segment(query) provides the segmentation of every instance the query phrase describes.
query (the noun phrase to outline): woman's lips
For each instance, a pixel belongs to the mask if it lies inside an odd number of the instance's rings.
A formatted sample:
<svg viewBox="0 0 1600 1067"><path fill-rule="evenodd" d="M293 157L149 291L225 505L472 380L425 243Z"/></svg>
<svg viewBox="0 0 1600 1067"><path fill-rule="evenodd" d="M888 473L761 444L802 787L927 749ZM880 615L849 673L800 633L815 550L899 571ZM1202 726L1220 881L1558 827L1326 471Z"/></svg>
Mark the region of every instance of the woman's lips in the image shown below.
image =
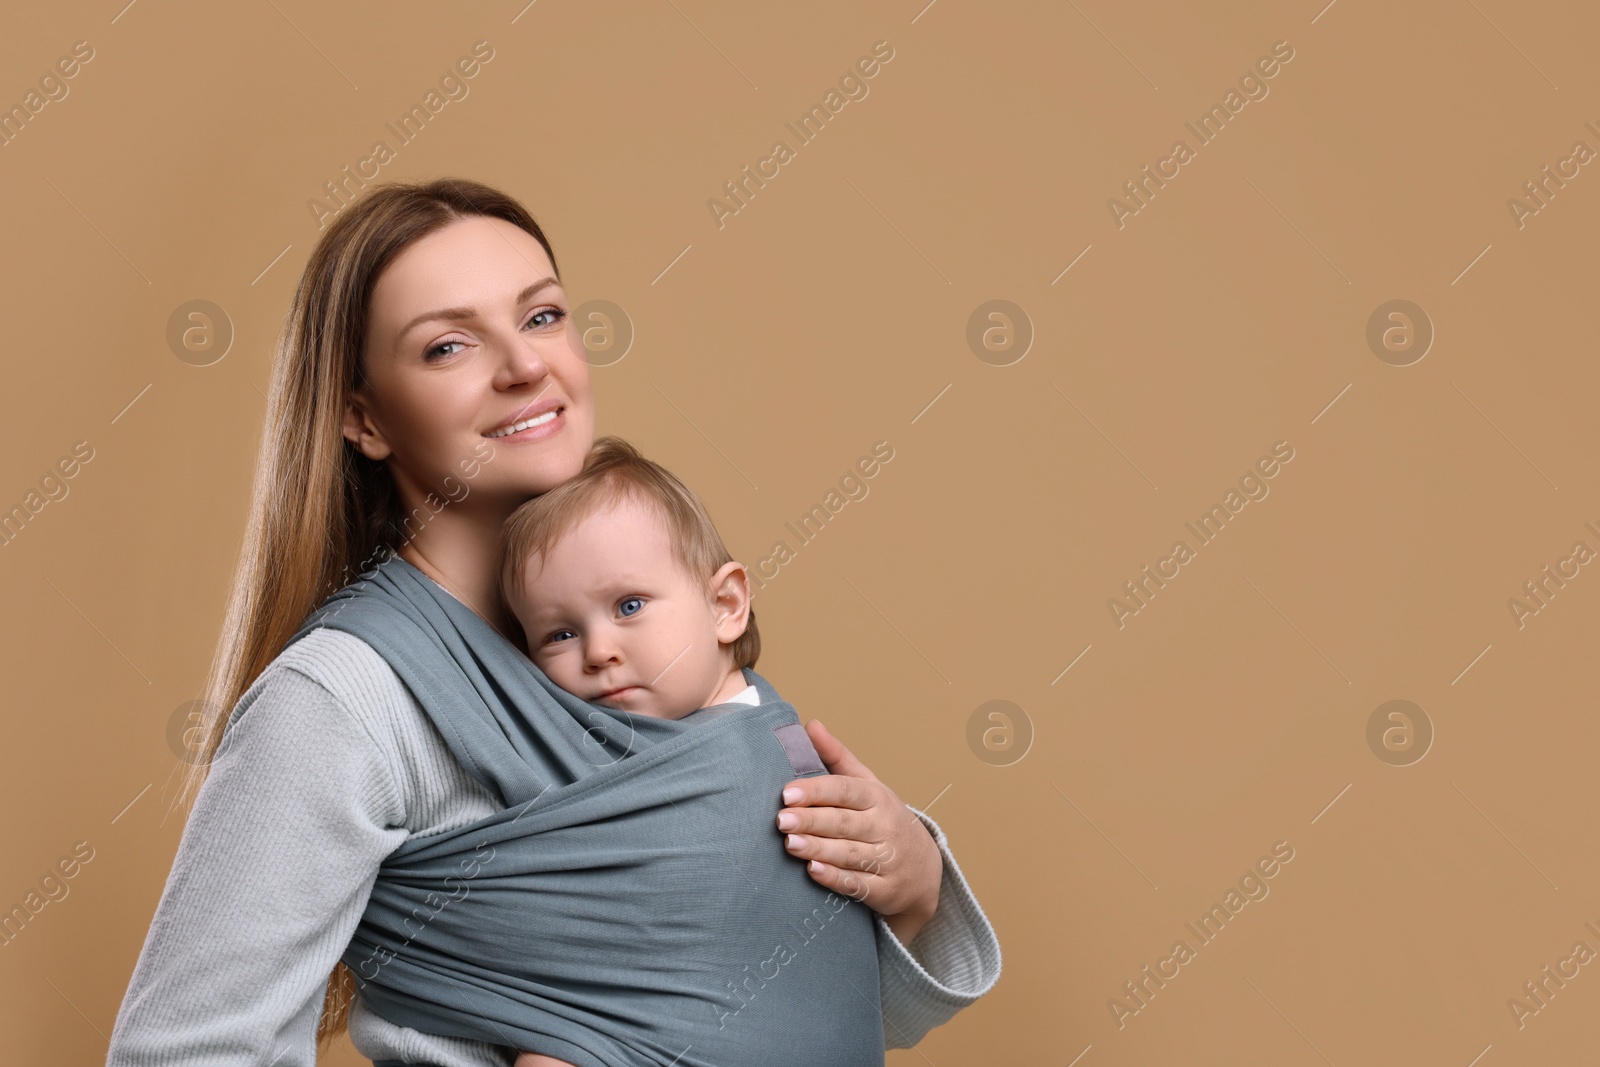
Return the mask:
<svg viewBox="0 0 1600 1067"><path fill-rule="evenodd" d="M515 443L536 441L550 436L560 431L565 425L564 408L558 410L554 417L543 423L508 435L491 437L485 436L494 443Z"/></svg>

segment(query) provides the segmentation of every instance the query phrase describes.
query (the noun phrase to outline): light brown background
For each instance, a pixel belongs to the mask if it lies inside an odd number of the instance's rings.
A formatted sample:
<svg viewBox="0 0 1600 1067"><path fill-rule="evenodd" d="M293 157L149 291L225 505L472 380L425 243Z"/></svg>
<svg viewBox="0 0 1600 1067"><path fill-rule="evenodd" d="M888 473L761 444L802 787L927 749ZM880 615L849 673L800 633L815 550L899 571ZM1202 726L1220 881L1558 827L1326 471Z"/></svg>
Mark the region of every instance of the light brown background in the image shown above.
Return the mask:
<svg viewBox="0 0 1600 1067"><path fill-rule="evenodd" d="M0 101L10 105L81 38L97 55L0 157L7 333L0 504L10 508L79 439L97 456L0 556L6 708L0 775L7 830L0 901L9 909L80 839L97 855L0 957L0 1059L98 1063L178 842L168 718L201 685L241 533L275 333L318 229L306 205L481 38L496 56L379 178L474 176L519 195L549 230L573 298L616 301L638 330L626 359L595 371L601 431L624 434L703 493L736 555L752 564L879 439L897 456L757 597L767 650L760 667L805 714L820 716L909 803L932 806L1004 945L1005 973L993 993L890 1063L1545 1064L1589 1052L1600 984L1591 964L1520 1030L1506 1002L1600 924L1600 865L1593 850L1597 577L1589 566L1519 631L1505 602L1600 523L1594 420L1594 258L1600 182L1592 163L1520 230L1505 202L1600 123L1599 17L1586 5L1492 0L1188 5L911 3L767 7L711 2L319 5L290 0L243 6L112 2L17 8L0 46ZM1106 1005L1280 839L1297 851L1270 888L1120 1031ZM1296 459L1120 631L1105 604L1280 439ZM829 127L720 231L705 204L882 39L896 55ZM1105 204L1282 39L1296 55L1227 129L1119 231ZM208 368L181 363L164 342L172 309L196 297L222 305L237 331L228 356ZM1396 297L1422 305L1438 333L1424 360L1400 369L1367 349L1368 315ZM1025 359L996 368L967 348L967 318L991 298L1020 304L1038 335ZM1437 734L1420 763L1391 767L1367 747L1368 716L1395 697L1419 703ZM994 698L1020 705L1035 736L1021 761L993 767L968 748L968 718Z"/></svg>

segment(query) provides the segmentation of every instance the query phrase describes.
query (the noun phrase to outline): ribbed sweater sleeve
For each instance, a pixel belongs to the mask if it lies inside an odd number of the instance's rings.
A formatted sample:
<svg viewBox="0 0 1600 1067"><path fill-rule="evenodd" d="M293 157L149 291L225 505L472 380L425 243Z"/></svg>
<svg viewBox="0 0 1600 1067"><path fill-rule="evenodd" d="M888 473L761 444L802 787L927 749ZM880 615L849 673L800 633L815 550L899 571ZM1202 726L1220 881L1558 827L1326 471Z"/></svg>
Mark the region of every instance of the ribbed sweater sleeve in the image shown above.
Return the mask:
<svg viewBox="0 0 1600 1067"><path fill-rule="evenodd" d="M383 756L361 728L312 678L275 666L239 701L185 827L174 863L113 1029L107 1064L116 1067L172 1067L274 1064L278 1067L313 1067L315 1030L328 976L350 938L383 858L404 840L400 800Z"/></svg>
<svg viewBox="0 0 1600 1067"><path fill-rule="evenodd" d="M239 700L191 813L111 1035L107 1067L315 1067L315 1033L329 975L351 939L384 857L405 840L418 813L407 809L407 797L418 786L468 796L466 776L439 741L443 761L433 766L397 758L395 737L371 731L368 720L384 714L383 701L340 699L317 678L330 676L343 689L384 695L384 674L400 689L400 682L368 645L368 657L338 655L337 644L311 637L274 662ZM405 1031L391 1051L445 1067L508 1067L512 1051L476 1042Z"/></svg>
<svg viewBox="0 0 1600 1067"><path fill-rule="evenodd" d="M998 939L956 862L943 830L926 813L910 808L935 839L943 864L939 898L935 914L907 947L901 943L881 916L875 916L879 962L881 1006L884 1018L885 1049L915 1046L931 1028L941 1025L992 988L999 978L1002 960Z"/></svg>

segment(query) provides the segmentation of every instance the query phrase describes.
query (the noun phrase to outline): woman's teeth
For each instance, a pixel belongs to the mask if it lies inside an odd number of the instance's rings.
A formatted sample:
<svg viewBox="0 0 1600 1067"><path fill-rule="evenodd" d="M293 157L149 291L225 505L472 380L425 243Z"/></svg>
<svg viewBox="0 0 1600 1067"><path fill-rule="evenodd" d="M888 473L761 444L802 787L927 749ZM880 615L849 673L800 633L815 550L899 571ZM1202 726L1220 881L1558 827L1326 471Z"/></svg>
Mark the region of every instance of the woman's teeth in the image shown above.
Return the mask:
<svg viewBox="0 0 1600 1067"><path fill-rule="evenodd" d="M519 422L484 435L491 438L502 437L549 422L559 413L555 410L551 410L539 416Z"/></svg>

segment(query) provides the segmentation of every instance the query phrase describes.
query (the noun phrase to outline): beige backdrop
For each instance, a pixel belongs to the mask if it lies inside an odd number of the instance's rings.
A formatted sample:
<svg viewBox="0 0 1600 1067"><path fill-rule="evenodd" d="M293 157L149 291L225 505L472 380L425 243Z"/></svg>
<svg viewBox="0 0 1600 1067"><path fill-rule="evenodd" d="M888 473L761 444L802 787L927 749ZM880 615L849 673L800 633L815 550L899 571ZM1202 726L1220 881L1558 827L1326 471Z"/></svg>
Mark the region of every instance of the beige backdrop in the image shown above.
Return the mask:
<svg viewBox="0 0 1600 1067"><path fill-rule="evenodd" d="M932 806L1003 943L1006 969L995 991L891 1064L1551 1064L1590 1051L1600 986L1600 867L1594 850L1595 624L1600 615L1600 480L1595 477L1594 254L1600 210L1600 18L1588 4L1491 1L1175 4L807 4L756 11L737 3L383 5L109 3L21 7L7 16L0 105L23 107L0 147L8 327L0 508L16 508L0 554L5 617L5 910L80 849L69 887L0 948L0 1059L98 1063L181 834L171 728L202 682L239 543L275 335L337 180L472 176L517 194L549 230L574 301L589 302L601 431L624 434L703 493L736 555L763 572L763 671L805 714L823 717L909 803ZM893 456L852 500L828 492L881 441ZM832 503L828 524L805 544L785 525ZM406 144L389 128L416 104L429 118ZM482 41L473 78L440 80ZM872 78L843 78L878 46ZM789 129L817 105L811 141ZM1194 930L1216 904L1214 941ZM329 1063L364 1063L345 1043Z"/></svg>

